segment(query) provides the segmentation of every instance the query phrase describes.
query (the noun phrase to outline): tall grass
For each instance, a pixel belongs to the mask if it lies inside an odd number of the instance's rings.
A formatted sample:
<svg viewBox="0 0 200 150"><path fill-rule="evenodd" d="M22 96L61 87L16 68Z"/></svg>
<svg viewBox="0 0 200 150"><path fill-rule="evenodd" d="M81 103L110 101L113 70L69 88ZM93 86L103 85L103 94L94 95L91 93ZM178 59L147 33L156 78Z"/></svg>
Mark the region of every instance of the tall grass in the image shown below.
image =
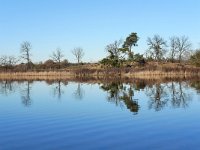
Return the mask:
<svg viewBox="0 0 200 150"><path fill-rule="evenodd" d="M38 71L16 72L0 72L0 77L1 79L5 78L26 78L45 79L43 80L50 78L55 79L76 78L89 78L93 77L98 78L108 78L108 77L112 78L117 77L124 78L128 77L129 78L164 78L168 77L172 78L181 77L181 78L188 77L200 77L200 68L187 65L187 64L183 65L179 64L168 64L170 63L164 64L166 63L160 64L152 63L148 63L148 64L144 66L140 66L136 65L131 67L113 68L102 68L98 66L94 67L88 66L73 68L68 68L60 70L50 71Z"/></svg>

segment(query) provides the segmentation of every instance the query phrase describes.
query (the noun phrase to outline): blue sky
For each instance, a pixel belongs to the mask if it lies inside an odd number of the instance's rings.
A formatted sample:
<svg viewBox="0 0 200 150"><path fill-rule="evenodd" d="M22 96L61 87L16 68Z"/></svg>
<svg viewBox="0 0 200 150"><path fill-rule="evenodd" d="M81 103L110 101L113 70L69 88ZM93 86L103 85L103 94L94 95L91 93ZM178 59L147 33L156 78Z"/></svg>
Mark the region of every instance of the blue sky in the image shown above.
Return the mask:
<svg viewBox="0 0 200 150"><path fill-rule="evenodd" d="M151 37L155 34L158 34L167 40L171 36L178 35L185 35L189 37L194 49L200 47L200 0L0 0L0 55L12 55L19 56L20 44L24 41L30 41L33 47L32 52L32 58L35 62L48 59L52 52L57 48L61 48L65 56L65 58L74 63L75 60L70 51L75 47L82 47L85 52L84 61L96 61L106 56L105 46L110 43L121 38L125 39L131 32L137 32L140 38L139 42L139 46L135 48L135 53L143 53L147 48L146 41L147 37Z"/></svg>

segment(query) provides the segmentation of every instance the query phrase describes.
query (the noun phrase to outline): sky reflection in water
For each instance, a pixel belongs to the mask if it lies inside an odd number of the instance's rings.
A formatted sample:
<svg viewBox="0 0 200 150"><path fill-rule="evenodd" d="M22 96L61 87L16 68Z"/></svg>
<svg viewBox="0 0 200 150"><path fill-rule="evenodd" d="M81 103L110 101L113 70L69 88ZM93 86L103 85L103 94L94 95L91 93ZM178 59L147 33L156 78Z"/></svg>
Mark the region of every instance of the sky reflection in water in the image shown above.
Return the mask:
<svg viewBox="0 0 200 150"><path fill-rule="evenodd" d="M200 104L199 100L200 98L200 81L177 81L161 82L136 80L129 83L125 83L120 81L113 82L91 83L87 83L64 81L0 81L0 140L0 149L88 149L98 149L102 148L117 149L131 149L135 148L144 149L161 149L178 149L176 148L186 149L190 147L200 146L200 132L199 127L200 123L199 110Z"/></svg>

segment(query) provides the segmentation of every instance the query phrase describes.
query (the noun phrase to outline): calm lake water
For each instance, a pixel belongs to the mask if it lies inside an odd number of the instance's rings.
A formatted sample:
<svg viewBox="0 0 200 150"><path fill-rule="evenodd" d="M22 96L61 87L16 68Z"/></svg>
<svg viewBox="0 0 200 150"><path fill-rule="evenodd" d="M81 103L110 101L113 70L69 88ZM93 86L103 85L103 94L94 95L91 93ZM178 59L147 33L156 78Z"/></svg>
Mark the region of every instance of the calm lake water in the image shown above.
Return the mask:
<svg viewBox="0 0 200 150"><path fill-rule="evenodd" d="M178 81L158 82L134 81L130 83L117 82L93 83L64 82L38 81L0 81L0 150L11 150L15 149L22 150L33 150L37 149L41 150L86 149L149 149L199 149L200 145L200 81Z"/></svg>

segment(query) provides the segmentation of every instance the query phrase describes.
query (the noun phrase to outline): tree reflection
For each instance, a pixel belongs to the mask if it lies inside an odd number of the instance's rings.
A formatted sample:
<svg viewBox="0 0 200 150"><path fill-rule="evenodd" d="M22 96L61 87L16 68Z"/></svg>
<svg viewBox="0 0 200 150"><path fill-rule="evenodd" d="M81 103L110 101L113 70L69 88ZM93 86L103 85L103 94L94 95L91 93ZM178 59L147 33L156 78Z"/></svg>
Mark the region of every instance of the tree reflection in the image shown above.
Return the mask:
<svg viewBox="0 0 200 150"><path fill-rule="evenodd" d="M165 85L157 84L156 84L151 87L146 88L146 93L148 97L150 97L149 105L149 109L156 109L154 110L158 111L165 107L166 106L169 99L168 100L167 94L165 90Z"/></svg>
<svg viewBox="0 0 200 150"><path fill-rule="evenodd" d="M31 92L31 81L26 81L24 85L23 84L23 89L21 90L21 94L22 104L27 107L31 106L32 102L30 94Z"/></svg>
<svg viewBox="0 0 200 150"><path fill-rule="evenodd" d="M155 111L159 111L167 107L171 106L174 108L185 108L189 106L189 102L192 100L191 96L188 92L187 88L187 84L185 82L181 82L157 83L153 84L151 83L140 81L142 82L137 82L128 84L124 84L119 81L119 82L106 83L106 84L101 85L101 89L108 92L107 100L114 103L118 106L124 107L123 106L125 105L129 110L135 114L137 114L139 110L140 107L138 103L138 100L134 99L134 92L139 90L144 90L147 97L149 98L148 103L148 108L150 109L154 109Z"/></svg>
<svg viewBox="0 0 200 150"><path fill-rule="evenodd" d="M83 99L84 95L84 91L82 87L82 84L80 83L78 83L77 88L74 93L75 94L73 94L76 99L81 100Z"/></svg>
<svg viewBox="0 0 200 150"><path fill-rule="evenodd" d="M125 85L120 82L113 82L111 83L103 84L101 87L103 90L108 92L108 98L107 96L108 101L115 103L118 107L119 106L123 107L125 105L127 108L128 109L135 114L137 114L139 110L139 106L137 100L134 99L134 88L133 84Z"/></svg>
<svg viewBox="0 0 200 150"><path fill-rule="evenodd" d="M145 81L142 80L138 82L135 82L134 87L134 89L138 91L143 90L146 88L147 84Z"/></svg>
<svg viewBox="0 0 200 150"><path fill-rule="evenodd" d="M62 95L63 93L64 95L64 91L62 89L62 85L66 86L67 84L68 86L68 82L66 81L62 81L61 83L61 80L59 80L54 83L55 87L53 89L53 93L54 97L58 97L56 98L61 99Z"/></svg>
<svg viewBox="0 0 200 150"><path fill-rule="evenodd" d="M135 97L135 92L143 91L139 93L144 95L141 96L145 99L145 94L148 98L148 108L157 111L159 111L167 107L178 108L184 108L188 107L192 99L192 97L189 90L187 89L189 85L195 89L200 94L200 81L196 81L196 80L184 82L180 81L170 81L172 82L167 81L166 83L162 81L157 82L144 80L136 80L129 82L128 80L125 85L124 81L119 80L117 81L107 81L100 84L101 89L107 92L107 100L113 103L117 106L124 108L125 106L129 110L135 114L137 114L140 109L139 101ZM26 81L22 80L15 82L11 80L7 80L1 81L0 79L0 94L7 96L16 91L20 90L20 93L22 104L27 107L31 106L32 102L31 95L31 91L32 81ZM50 80L46 83L53 86L53 96L61 99L64 92L63 88L68 85L68 81L58 80ZM74 98L79 100L83 99L85 93L81 82L79 82L76 89L73 93Z"/></svg>
<svg viewBox="0 0 200 150"><path fill-rule="evenodd" d="M200 81L194 81L196 82L191 82L190 86L194 88L197 92L198 93L200 93Z"/></svg>
<svg viewBox="0 0 200 150"><path fill-rule="evenodd" d="M154 85L151 87L146 88L146 95L150 98L149 105L149 109L154 109L157 111L159 111L170 104L175 108L185 108L189 106L189 103L191 99L191 96L186 92L187 90L185 89L186 87L183 82L177 82L179 83L172 82L168 84L162 84L158 83Z"/></svg>
<svg viewBox="0 0 200 150"><path fill-rule="evenodd" d="M25 84L23 84L22 88L20 85L22 85L20 84L25 82L13 82L12 80L7 80L5 81L0 81L0 93L7 96L16 91L17 87L20 87L21 88L20 91L21 98L22 102L23 105L27 107L31 105L31 99L30 95L31 89L30 83L31 85L31 81L26 81Z"/></svg>
<svg viewBox="0 0 200 150"><path fill-rule="evenodd" d="M0 81L0 93L7 96L12 93L15 92L16 87L14 83L14 82L7 80L3 81Z"/></svg>
<svg viewBox="0 0 200 150"><path fill-rule="evenodd" d="M170 88L172 91L172 95L171 97L172 99L171 103L172 101L172 106L177 108L181 107L184 108L189 106L189 103L191 100L192 99L190 95L186 92L187 90L185 89L186 87L183 82L179 82L175 85L174 85L173 81L171 84L171 88Z"/></svg>

